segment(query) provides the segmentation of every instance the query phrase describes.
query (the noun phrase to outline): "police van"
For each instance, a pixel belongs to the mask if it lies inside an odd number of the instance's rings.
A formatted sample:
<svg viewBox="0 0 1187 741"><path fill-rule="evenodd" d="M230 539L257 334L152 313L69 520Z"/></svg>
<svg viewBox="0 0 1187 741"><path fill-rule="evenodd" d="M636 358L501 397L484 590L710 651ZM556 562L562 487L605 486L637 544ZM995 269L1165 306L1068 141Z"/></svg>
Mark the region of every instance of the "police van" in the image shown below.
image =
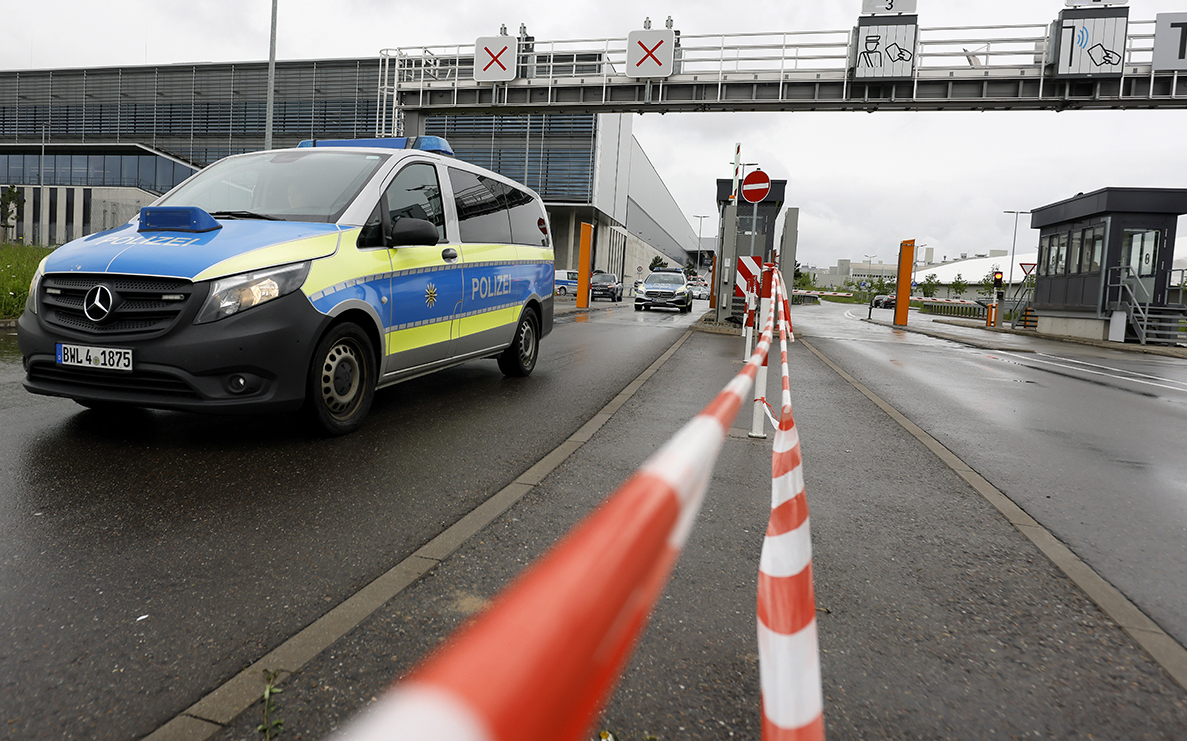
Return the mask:
<svg viewBox="0 0 1187 741"><path fill-rule="evenodd" d="M576 295L578 290L578 271L574 270L555 270L554 279L554 285L556 293L561 296L570 295Z"/></svg>
<svg viewBox="0 0 1187 741"><path fill-rule="evenodd" d="M300 147L230 156L195 174L122 227L75 240L55 250L38 266L17 331L29 392L72 398L88 408L128 406L206 412L285 411L305 407L316 424L332 435L356 430L369 410L376 389L475 359L495 358L503 375L523 377L534 371L540 340L553 329L553 248L545 209L539 195L507 178L453 158L446 141L434 137L302 142Z"/></svg>

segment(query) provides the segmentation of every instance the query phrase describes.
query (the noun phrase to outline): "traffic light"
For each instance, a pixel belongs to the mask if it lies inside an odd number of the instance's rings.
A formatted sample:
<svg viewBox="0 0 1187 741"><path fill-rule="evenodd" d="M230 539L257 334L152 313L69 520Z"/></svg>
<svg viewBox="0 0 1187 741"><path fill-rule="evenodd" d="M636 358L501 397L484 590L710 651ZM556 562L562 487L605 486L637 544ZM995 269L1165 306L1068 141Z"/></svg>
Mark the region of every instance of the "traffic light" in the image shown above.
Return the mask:
<svg viewBox="0 0 1187 741"><path fill-rule="evenodd" d="M1003 271L995 271L993 274L993 281L995 289L1001 289L1003 285Z"/></svg>

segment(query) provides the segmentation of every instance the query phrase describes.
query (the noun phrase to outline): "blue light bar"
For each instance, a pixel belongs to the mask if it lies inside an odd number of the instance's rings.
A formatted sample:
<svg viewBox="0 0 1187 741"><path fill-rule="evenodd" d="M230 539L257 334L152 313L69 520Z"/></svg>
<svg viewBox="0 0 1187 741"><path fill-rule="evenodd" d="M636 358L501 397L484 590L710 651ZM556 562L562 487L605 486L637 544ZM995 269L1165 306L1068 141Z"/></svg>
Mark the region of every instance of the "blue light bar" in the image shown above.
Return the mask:
<svg viewBox="0 0 1187 741"><path fill-rule="evenodd" d="M366 139L317 139L305 140L299 143L297 147L368 147L398 149L413 149L450 156L454 156L454 152L449 144L444 138L435 136L422 136L418 137L397 137Z"/></svg>
<svg viewBox="0 0 1187 741"><path fill-rule="evenodd" d="M207 232L223 227L212 216L201 208L192 206L149 206L141 208L138 228L139 232L154 231Z"/></svg>

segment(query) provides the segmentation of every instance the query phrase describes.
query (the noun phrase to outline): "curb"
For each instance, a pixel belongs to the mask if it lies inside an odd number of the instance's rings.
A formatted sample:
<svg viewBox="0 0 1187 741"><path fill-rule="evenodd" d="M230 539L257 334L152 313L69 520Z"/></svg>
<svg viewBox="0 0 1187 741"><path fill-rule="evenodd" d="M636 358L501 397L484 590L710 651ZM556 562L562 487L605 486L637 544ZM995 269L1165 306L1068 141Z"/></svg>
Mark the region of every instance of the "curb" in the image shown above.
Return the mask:
<svg viewBox="0 0 1187 741"><path fill-rule="evenodd" d="M1167 347L1100 341L1005 328L986 327L976 323L957 320L933 319L933 323L980 330L991 333L1023 336L1095 347L1129 353L1148 354L1187 359L1187 347ZM1034 352L1033 350L1004 347L988 342L982 342L972 338L915 327L897 325L882 320L862 319L868 323L927 335L977 347L981 349L1023 352Z"/></svg>
<svg viewBox="0 0 1187 741"><path fill-rule="evenodd" d="M279 685L405 589L452 555L459 547L529 493L594 435L683 345L692 333L686 330L652 364L629 383L580 428L502 489L492 495L428 542L367 584L316 620L225 681L144 737L144 741L205 741L221 731L262 697L261 672L265 669L279 670Z"/></svg>
<svg viewBox="0 0 1187 741"><path fill-rule="evenodd" d="M933 319L933 323L942 324L980 330L993 333L1024 336L1096 347L1124 352L1160 355L1170 357L1187 358L1187 347L1156 346L1127 343L1119 343L1049 334L1026 330L1020 330L1004 327L986 327L981 323L957 320Z"/></svg>
<svg viewBox="0 0 1187 741"><path fill-rule="evenodd" d="M880 320L868 319L860 319L864 322L899 330L910 332L958 343L984 350L1018 352L1037 352L1033 349L1006 347L997 343L983 342L973 338L907 326L901 326Z"/></svg>

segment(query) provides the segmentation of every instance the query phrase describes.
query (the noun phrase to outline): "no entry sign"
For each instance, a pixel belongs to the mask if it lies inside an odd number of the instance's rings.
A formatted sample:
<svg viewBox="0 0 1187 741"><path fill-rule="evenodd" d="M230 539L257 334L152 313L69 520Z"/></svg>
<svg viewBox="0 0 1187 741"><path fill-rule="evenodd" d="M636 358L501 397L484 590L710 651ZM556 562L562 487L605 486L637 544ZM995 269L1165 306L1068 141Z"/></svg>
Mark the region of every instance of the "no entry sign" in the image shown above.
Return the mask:
<svg viewBox="0 0 1187 741"><path fill-rule="evenodd" d="M771 188L771 181L768 175L760 170L756 170L745 176L741 189L743 198L750 203L755 204L765 199L769 193Z"/></svg>

